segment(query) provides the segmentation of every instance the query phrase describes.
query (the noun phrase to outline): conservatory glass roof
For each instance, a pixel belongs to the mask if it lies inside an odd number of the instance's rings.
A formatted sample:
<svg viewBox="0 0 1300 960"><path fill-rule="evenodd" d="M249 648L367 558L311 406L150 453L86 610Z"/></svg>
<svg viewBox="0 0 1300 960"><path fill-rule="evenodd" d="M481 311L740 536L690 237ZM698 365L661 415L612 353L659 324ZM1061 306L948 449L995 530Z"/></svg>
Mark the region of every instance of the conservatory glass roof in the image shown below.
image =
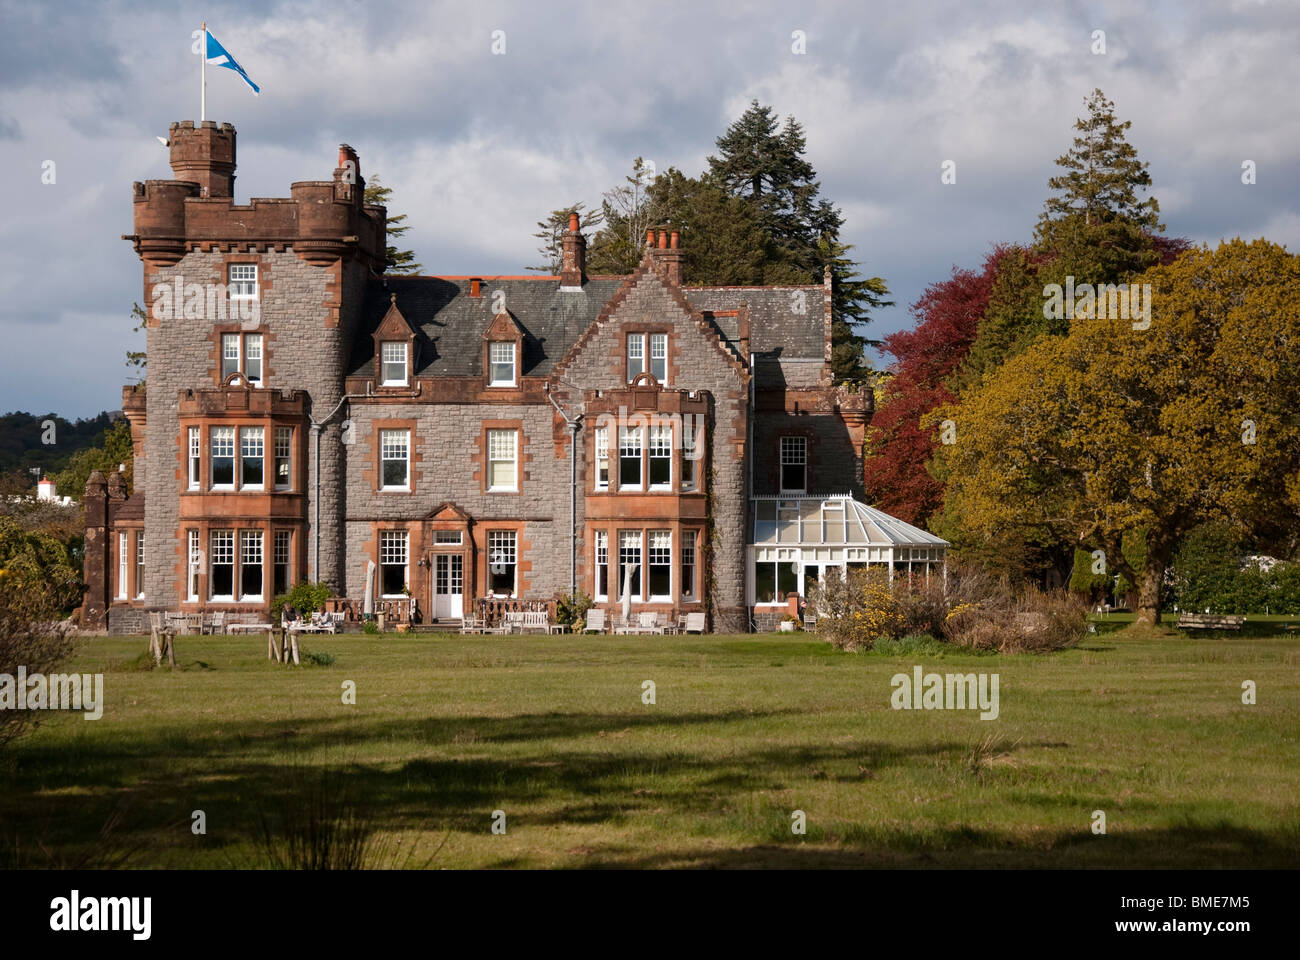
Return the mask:
<svg viewBox="0 0 1300 960"><path fill-rule="evenodd" d="M753 545L808 546L846 545L853 546L946 548L949 544L939 537L855 500L849 495L828 496L753 497L754 516Z"/></svg>

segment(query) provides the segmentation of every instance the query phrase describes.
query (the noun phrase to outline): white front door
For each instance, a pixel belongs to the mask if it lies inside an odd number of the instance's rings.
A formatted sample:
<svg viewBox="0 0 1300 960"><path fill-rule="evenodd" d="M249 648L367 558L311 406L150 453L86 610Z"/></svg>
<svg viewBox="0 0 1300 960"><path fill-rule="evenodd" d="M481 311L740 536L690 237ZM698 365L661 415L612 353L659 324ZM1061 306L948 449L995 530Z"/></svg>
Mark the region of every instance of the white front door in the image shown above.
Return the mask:
<svg viewBox="0 0 1300 960"><path fill-rule="evenodd" d="M463 557L459 554L435 555L434 602L434 617L438 619L455 619L463 616L462 594L463 586Z"/></svg>

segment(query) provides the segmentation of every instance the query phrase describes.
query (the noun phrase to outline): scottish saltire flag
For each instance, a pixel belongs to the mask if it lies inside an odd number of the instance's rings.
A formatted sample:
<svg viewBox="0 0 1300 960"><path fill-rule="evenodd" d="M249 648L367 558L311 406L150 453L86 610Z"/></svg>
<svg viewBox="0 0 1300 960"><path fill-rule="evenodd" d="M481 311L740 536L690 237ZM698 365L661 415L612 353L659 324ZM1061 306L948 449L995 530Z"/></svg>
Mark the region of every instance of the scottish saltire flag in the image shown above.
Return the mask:
<svg viewBox="0 0 1300 960"><path fill-rule="evenodd" d="M216 39L211 33L206 31L206 62L213 65L228 68L238 73L256 95L260 95L260 88L252 81L244 70Z"/></svg>

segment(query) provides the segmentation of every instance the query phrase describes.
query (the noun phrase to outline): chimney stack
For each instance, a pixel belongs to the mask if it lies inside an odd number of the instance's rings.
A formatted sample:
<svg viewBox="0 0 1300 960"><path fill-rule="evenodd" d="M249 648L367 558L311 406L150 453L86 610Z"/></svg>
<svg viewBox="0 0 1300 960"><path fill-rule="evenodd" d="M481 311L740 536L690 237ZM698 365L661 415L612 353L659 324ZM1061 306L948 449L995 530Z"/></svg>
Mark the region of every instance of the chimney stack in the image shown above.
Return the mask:
<svg viewBox="0 0 1300 960"><path fill-rule="evenodd" d="M197 128L192 120L171 124L169 130L170 162L176 180L199 183L202 198L233 198L233 185L236 162L236 134L232 124L225 123L218 127L215 121L203 121Z"/></svg>
<svg viewBox="0 0 1300 960"><path fill-rule="evenodd" d="M679 286L682 282L682 265L683 255L679 249L679 231L662 229L658 231L658 248L653 251L656 258L662 266L667 278Z"/></svg>
<svg viewBox="0 0 1300 960"><path fill-rule="evenodd" d="M562 239L562 259L560 275L560 289L580 290L586 281L585 266L585 240L581 233L578 213L574 211L569 214L568 229Z"/></svg>
<svg viewBox="0 0 1300 960"><path fill-rule="evenodd" d="M481 278L470 278L470 291L469 296L473 298L477 298L481 296L480 290L481 286Z"/></svg>

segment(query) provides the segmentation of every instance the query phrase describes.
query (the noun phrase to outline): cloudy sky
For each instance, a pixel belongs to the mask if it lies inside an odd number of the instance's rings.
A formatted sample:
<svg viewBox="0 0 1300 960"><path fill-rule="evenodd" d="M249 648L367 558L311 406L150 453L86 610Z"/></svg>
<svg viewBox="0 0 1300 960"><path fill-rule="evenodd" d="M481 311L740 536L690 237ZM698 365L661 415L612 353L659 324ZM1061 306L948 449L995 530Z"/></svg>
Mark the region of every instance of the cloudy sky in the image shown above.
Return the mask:
<svg viewBox="0 0 1300 960"><path fill-rule="evenodd" d="M140 263L121 234L132 232L131 182L171 176L165 149L154 140L173 120L198 119L199 63L190 38L202 19L263 89L257 99L231 71L209 70L208 116L239 130L238 198L287 196L290 181L329 178L342 140L359 150L363 175L379 174L413 227L406 239L430 273L516 273L537 260L532 225L547 211L582 199L593 206L638 155L697 174L722 130L755 98L801 120L824 194L841 207L864 270L887 279L899 306L877 314L874 336L911 325L908 304L955 265L976 266L993 242L1029 239L1056 158L1067 149L1085 94L1099 85L1133 126L1128 136L1150 167L1167 232L1207 243L1238 235L1300 246L1300 4L1285 2L952 2L773 4L660 0L648 3L221 2L157 4L0 1L0 336L4 345L0 408L83 416L120 406L124 352L142 341L131 332L130 306L141 297ZM1242 160L1255 161L1258 183L1241 184ZM939 182L944 160L956 162L956 184ZM1105 30L1105 55L1092 53L1095 30ZM492 53L494 31L504 31L505 54ZM794 30L806 36L806 53L792 52ZM51 159L56 182L41 183Z"/></svg>

